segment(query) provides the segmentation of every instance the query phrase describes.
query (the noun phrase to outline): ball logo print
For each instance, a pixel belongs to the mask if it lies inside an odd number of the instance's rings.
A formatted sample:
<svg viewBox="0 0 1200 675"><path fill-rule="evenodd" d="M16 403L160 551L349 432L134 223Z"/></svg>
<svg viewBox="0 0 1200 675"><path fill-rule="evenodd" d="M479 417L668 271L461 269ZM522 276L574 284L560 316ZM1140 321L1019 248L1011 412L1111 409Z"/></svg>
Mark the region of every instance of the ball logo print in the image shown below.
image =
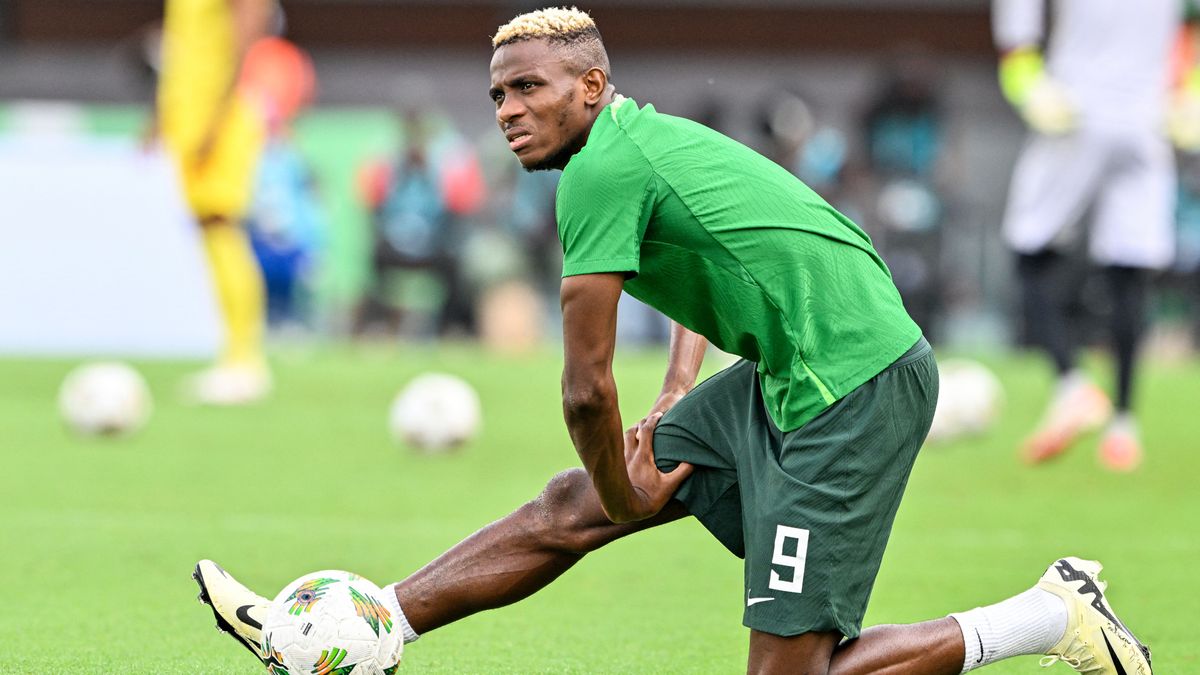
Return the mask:
<svg viewBox="0 0 1200 675"><path fill-rule="evenodd" d="M289 614L296 615L310 611L312 607L324 594L325 587L338 581L336 579L323 578L310 581L299 587L287 600L294 601L289 610Z"/></svg>
<svg viewBox="0 0 1200 675"><path fill-rule="evenodd" d="M323 650L319 659L311 672L315 675L336 675L344 672L349 673L353 665L346 669L338 667L347 656L346 650L335 647L329 650Z"/></svg>
<svg viewBox="0 0 1200 675"><path fill-rule="evenodd" d="M350 595L358 616L362 617L377 635L385 633L391 633L393 623L390 612L374 599L363 594L351 587Z"/></svg>

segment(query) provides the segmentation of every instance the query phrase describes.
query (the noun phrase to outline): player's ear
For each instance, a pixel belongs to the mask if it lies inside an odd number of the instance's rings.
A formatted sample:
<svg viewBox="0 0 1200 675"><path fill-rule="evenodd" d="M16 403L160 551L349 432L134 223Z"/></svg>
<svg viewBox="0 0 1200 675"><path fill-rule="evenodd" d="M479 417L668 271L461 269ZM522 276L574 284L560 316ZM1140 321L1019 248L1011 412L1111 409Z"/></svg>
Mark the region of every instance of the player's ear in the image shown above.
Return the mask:
<svg viewBox="0 0 1200 675"><path fill-rule="evenodd" d="M607 76L601 68L593 67L588 70L582 77L582 81L584 88L584 103L591 106L597 105L608 85L608 81Z"/></svg>

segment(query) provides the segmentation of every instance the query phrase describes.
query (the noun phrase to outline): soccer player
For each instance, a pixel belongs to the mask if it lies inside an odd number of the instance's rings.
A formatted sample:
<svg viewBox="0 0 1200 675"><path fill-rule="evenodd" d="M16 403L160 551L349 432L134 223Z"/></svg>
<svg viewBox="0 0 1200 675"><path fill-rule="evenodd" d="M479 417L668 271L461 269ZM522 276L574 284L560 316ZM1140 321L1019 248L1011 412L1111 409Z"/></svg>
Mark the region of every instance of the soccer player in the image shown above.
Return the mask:
<svg viewBox="0 0 1200 675"><path fill-rule="evenodd" d="M245 404L265 395L270 385L262 348L265 315L263 279L242 224L249 203L259 158L266 139L266 115L238 86L242 63L251 46L265 34L276 7L273 0L166 0L163 34L163 59L157 98L156 127L179 172L188 205L200 227L225 331L224 346L217 365L195 377L190 384L193 395L201 402L216 404Z"/></svg>
<svg viewBox="0 0 1200 675"><path fill-rule="evenodd" d="M1132 411L1136 351L1144 320L1149 271L1166 265L1172 260L1175 175L1172 151L1162 131L1167 127L1171 51L1184 16L1184 0L1057 0L1045 61L1042 56L1046 0L995 0L994 11L995 38L1001 52L1001 88L1034 132L1015 169L1004 225L1006 240L1015 253L1029 335L1051 356L1058 375L1058 386L1041 424L1024 445L1024 458L1034 463L1051 459L1068 449L1081 434L1109 423L1099 449L1099 460L1110 469L1129 472L1140 464L1143 453ZM1064 252L1073 237L1069 229L1090 213L1090 257L1099 265L1111 299L1110 333L1116 359L1115 416L1109 398L1077 368L1068 312L1074 285L1071 261Z"/></svg>
<svg viewBox="0 0 1200 675"><path fill-rule="evenodd" d="M498 123L521 164L528 170L562 169L556 210L564 252L562 300L565 344L563 403L566 422L583 467L554 476L539 497L472 535L408 578L385 589L385 599L408 640L476 612L516 602L550 583L588 553L620 537L691 515L745 563L745 623L751 630L748 670L753 673L957 673L1017 654L1043 653L1087 673L1151 673L1148 652L1111 613L1095 563L1067 557L1052 564L1035 587L1001 603L917 624L877 626L861 632L861 622L904 486L931 420L937 395L937 369L930 348L904 310L887 270L861 231L779 166L716 132L618 95L609 81L609 61L592 18L578 10L548 9L519 16L500 28L493 40L490 86ZM617 299L623 289L674 318L665 385L647 417L623 433L612 370ZM194 574L221 627L257 654L268 601L243 587L216 564L201 560ZM745 358L692 389L707 341Z"/></svg>

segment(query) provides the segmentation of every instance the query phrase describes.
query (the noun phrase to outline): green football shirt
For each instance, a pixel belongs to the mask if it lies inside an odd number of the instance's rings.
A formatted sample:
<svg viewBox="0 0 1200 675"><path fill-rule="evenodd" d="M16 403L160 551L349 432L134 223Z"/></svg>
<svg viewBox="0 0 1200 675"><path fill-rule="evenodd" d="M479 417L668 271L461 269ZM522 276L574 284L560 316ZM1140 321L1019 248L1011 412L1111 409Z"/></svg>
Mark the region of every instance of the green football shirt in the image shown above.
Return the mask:
<svg viewBox="0 0 1200 675"><path fill-rule="evenodd" d="M907 314L888 270L865 233L783 168L735 141L692 121L658 113L652 106L619 97L598 115L584 147L565 166L557 193L556 216L564 252L563 275L625 273L624 290L728 352L757 363L763 396L772 419L782 431L794 430L890 365L918 340L922 332Z"/></svg>

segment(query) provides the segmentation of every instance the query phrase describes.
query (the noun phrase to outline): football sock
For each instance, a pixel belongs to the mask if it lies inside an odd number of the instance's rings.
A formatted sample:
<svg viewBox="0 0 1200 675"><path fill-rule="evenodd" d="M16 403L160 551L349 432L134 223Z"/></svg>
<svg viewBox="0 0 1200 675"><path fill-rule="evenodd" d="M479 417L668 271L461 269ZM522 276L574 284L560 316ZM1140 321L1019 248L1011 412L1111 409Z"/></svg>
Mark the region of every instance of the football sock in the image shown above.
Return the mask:
<svg viewBox="0 0 1200 675"><path fill-rule="evenodd" d="M205 248L225 329L225 343L221 359L227 363L261 363L265 313L264 284L260 267L255 258L245 231L238 225L222 224L203 227L202 234Z"/></svg>
<svg viewBox="0 0 1200 675"><path fill-rule="evenodd" d="M1019 655L1044 654L1061 640L1066 631L1068 616L1066 603L1054 594L1036 587L999 603L949 615L958 622L963 634L965 654L963 673L999 660Z"/></svg>
<svg viewBox="0 0 1200 675"><path fill-rule="evenodd" d="M1104 268L1104 275L1108 283L1112 303L1110 319L1110 327L1117 364L1117 388L1115 400L1116 411L1125 411L1130 408L1136 352L1144 324L1146 297L1148 293L1148 275L1146 270L1131 267L1109 266Z"/></svg>
<svg viewBox="0 0 1200 675"><path fill-rule="evenodd" d="M418 639L419 635L413 630L400 606L395 590L396 584L391 584L382 588L385 607L390 610L396 618L399 626L401 627L404 643L407 644Z"/></svg>
<svg viewBox="0 0 1200 675"><path fill-rule="evenodd" d="M1070 289L1072 284L1070 264L1063 255L1052 250L1033 254L1022 254L1017 256L1017 273L1021 287L1023 318L1026 334L1029 341L1045 350L1052 359L1059 373L1064 374L1073 368L1074 358L1070 332Z"/></svg>

